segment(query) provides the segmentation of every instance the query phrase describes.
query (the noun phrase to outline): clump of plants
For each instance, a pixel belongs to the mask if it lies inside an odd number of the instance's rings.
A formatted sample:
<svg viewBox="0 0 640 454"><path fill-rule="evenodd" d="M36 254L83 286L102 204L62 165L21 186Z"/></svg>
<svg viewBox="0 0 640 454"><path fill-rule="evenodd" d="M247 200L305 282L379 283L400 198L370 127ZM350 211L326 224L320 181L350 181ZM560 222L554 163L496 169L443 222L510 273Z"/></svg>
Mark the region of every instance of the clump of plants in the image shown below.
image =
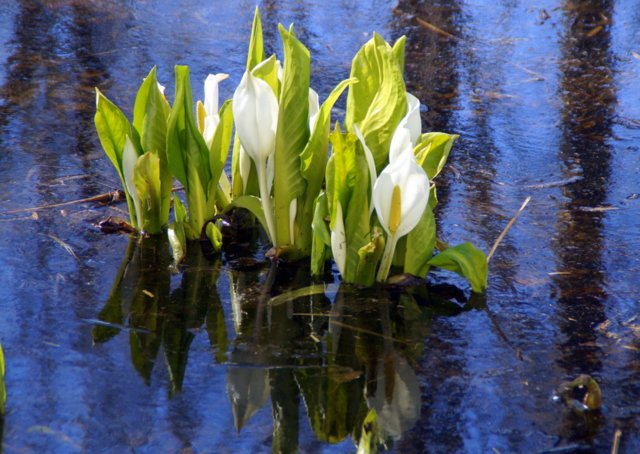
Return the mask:
<svg viewBox="0 0 640 454"><path fill-rule="evenodd" d="M457 135L421 131L420 101L406 90L404 79L404 36L392 45L376 34L354 56L350 76L338 84L321 105L317 93L310 87L311 61L310 51L296 36L293 27L278 26L284 55L265 55L260 14L256 8L248 51L246 69L232 99L218 105L218 85L227 75L209 75L205 82L205 101L193 103L188 67L177 65L173 106L169 104L152 68L136 95L132 122L98 90L95 124L102 146L119 174L125 191L131 225L141 233L153 235L168 232L176 261L183 259L192 240L205 239L218 252L224 241L220 228L223 217L233 210L248 210L263 228L272 246L270 255L284 260L310 259L310 274L322 276L327 262L332 258L344 282L367 286L385 282L394 271L425 278L431 266L452 270L466 278L475 292L485 292L488 264L484 254L468 242L451 247L437 240L434 210L438 204L434 180L443 169ZM173 194L174 222L168 225L173 178L184 187L186 206ZM331 116L333 105L348 88L345 119L334 121Z"/></svg>

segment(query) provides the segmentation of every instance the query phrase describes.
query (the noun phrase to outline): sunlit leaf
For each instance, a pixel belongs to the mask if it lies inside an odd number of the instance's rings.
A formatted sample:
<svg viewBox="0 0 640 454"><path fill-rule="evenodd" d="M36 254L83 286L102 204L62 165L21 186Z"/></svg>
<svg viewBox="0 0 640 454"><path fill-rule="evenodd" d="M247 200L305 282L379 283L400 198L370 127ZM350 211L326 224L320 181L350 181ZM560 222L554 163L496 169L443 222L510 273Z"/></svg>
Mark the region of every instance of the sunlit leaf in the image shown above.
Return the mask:
<svg viewBox="0 0 640 454"><path fill-rule="evenodd" d="M161 232L166 220L161 218L163 211L161 194L160 159L156 153L148 152L137 159L134 170L134 175L133 179L140 203L141 215L143 221L141 227L144 232L151 234L156 234Z"/></svg>
<svg viewBox="0 0 640 454"><path fill-rule="evenodd" d="M122 162L126 138L133 136L131 126L127 118L117 106L110 101L96 88L96 113L94 119L95 126L99 137L100 142L107 156L115 168L119 176L124 189L131 223L136 228L137 224L133 202L127 191Z"/></svg>
<svg viewBox="0 0 640 454"><path fill-rule="evenodd" d="M314 276L319 276L323 273L325 263L328 257L328 249L331 244L331 238L329 229L326 220L329 215L326 193L322 192L317 198L315 204L314 215L312 223L312 239L311 262L311 274Z"/></svg>
<svg viewBox="0 0 640 454"><path fill-rule="evenodd" d="M219 113L220 121L217 127L211 144L210 151L211 180L218 185L227 160L230 149L233 126L233 115L231 105L232 101L228 99L222 106Z"/></svg>
<svg viewBox="0 0 640 454"><path fill-rule="evenodd" d="M205 233L210 242L212 247L215 252L219 252L222 247L222 235L220 231L217 226L212 222L208 222Z"/></svg>
<svg viewBox="0 0 640 454"><path fill-rule="evenodd" d="M175 101L168 121L167 136L167 152L169 167L174 176L182 183L188 193L193 183L188 179L189 168L194 169L198 172L201 185L209 182L210 169L206 144L196 125L193 110L192 92L189 77L189 69L185 66L175 66L176 86Z"/></svg>
<svg viewBox="0 0 640 454"><path fill-rule="evenodd" d="M357 78L359 83L351 86L349 90L345 122L348 130L353 130L354 125L358 125L374 157L377 171L381 171L387 159L391 139L398 124L407 111L406 92L399 54L404 47L399 44L395 51L379 34L374 34L373 38L360 48L352 63L351 77Z"/></svg>
<svg viewBox="0 0 640 454"><path fill-rule="evenodd" d="M280 82L278 78L278 67L277 62L276 55L273 55L267 59L263 61L258 65L254 67L252 71L251 71L253 75L265 81L273 90L274 94L278 95Z"/></svg>
<svg viewBox="0 0 640 454"><path fill-rule="evenodd" d="M429 269L429 261L433 256L436 238L436 225L435 218L431 209L427 207L417 225L407 236L404 263L404 272L420 277L425 278Z"/></svg>
<svg viewBox="0 0 640 454"><path fill-rule="evenodd" d="M162 224L167 224L169 216L172 184L172 176L168 167L166 151L167 122L170 112L170 106L158 86L155 67L153 67L149 74L144 80L138 91L134 107L133 126L140 138L142 151L156 153L160 159L160 172L161 190L159 194L161 210L159 216Z"/></svg>
<svg viewBox="0 0 640 454"><path fill-rule="evenodd" d="M246 70L251 70L258 64L264 60L264 51L261 16L258 6L255 7L252 29L247 56Z"/></svg>
<svg viewBox="0 0 640 454"><path fill-rule="evenodd" d="M274 211L276 223L276 245L285 245L290 243L290 207L292 200L301 195L305 188L300 168L300 154L304 149L309 137L308 122L308 105L310 69L310 55L308 49L295 37L292 27L288 32L281 24L279 28L284 50L284 62L282 86L279 101L278 129L276 135L276 150L273 157L275 168L275 178L273 183Z"/></svg>
<svg viewBox="0 0 640 454"><path fill-rule="evenodd" d="M446 163L451 149L455 141L459 136L455 134L449 134L437 132L428 133L422 134L420 141L416 146L414 150L418 164L424 169L430 179L433 180L441 171Z"/></svg>
<svg viewBox="0 0 640 454"><path fill-rule="evenodd" d="M463 243L454 247L450 247L442 251L431 259L428 264L452 271L467 279L471 286L473 291L479 293L484 293L487 286L488 266L485 254L470 243Z"/></svg>

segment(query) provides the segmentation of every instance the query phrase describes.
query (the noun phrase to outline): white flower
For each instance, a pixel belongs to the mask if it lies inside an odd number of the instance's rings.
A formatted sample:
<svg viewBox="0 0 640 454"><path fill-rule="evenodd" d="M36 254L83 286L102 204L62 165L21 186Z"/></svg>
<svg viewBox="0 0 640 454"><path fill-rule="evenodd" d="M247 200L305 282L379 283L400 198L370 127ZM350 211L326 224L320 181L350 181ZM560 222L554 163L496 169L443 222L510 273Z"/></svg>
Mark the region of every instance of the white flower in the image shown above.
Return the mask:
<svg viewBox="0 0 640 454"><path fill-rule="evenodd" d="M260 161L264 162L275 151L275 141L278 117L278 101L270 86L264 81L254 76L247 70L233 96L233 114L237 133L244 150L249 154L256 164Z"/></svg>
<svg viewBox="0 0 640 454"><path fill-rule="evenodd" d="M425 172L417 163L412 151L404 150L383 170L376 181L373 191L373 201L378 218L387 234L387 240L377 279L382 282L387 278L398 239L407 234L418 224L426 208L429 196L429 180Z"/></svg>
<svg viewBox="0 0 640 454"><path fill-rule="evenodd" d="M205 112L203 136L208 147L210 147L217 127L220 120L219 113L219 90L218 86L221 81L229 77L227 74L218 73L220 74L209 74L204 83L204 108Z"/></svg>

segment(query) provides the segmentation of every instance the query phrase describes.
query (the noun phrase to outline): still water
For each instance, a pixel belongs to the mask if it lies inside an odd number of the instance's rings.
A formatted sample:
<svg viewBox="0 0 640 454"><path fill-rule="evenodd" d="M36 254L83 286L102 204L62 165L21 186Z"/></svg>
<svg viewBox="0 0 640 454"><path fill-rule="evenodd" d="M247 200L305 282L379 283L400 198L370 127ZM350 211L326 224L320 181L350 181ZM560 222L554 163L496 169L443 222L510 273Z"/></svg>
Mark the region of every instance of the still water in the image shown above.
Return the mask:
<svg viewBox="0 0 640 454"><path fill-rule="evenodd" d="M262 259L264 250L239 245L214 262L195 254L179 274L169 271L168 245L162 239L136 243L125 236L101 234L94 224L110 215L122 215L123 206L86 203L36 209L115 190L119 180L101 150L93 126L96 85L130 116L136 89L152 65L158 65L159 80L173 93L173 64L189 64L196 98L208 73L227 72L231 77L221 85L221 96L229 99L242 74L254 3L245 1L170 1L3 0L0 12L0 338L6 356L8 403L0 438L3 452L354 452L368 408L376 408L390 450L398 452L609 452L619 428L619 452L640 452L640 198L640 11L637 0L541 1L260 1L268 50L278 52L277 23L292 23L312 54L312 84L322 98L348 74L352 56L375 30L391 41L407 34L406 84L423 102L423 129L461 134L439 182L439 235L450 243L471 241L486 252L527 196L533 198L492 258L486 298L471 297L465 282L445 273L429 275L429 286L356 293L331 276L313 295L299 296L293 291L311 284L303 267L277 267ZM553 399L554 389L583 373L599 381L603 397L602 411L579 415Z"/></svg>

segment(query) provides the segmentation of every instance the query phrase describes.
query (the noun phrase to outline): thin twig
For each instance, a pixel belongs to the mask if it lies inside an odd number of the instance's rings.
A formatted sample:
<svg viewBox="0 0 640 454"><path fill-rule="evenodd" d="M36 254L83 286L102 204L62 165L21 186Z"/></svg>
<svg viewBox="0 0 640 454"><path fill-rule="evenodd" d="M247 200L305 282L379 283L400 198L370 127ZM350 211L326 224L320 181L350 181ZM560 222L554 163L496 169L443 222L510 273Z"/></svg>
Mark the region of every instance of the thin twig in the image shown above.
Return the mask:
<svg viewBox="0 0 640 454"><path fill-rule="evenodd" d="M335 320L329 320L329 324L340 326L340 327L352 330L356 332L362 333L375 336L398 343L409 345L411 342L395 338L370 330L363 328L361 328L351 325Z"/></svg>
<svg viewBox="0 0 640 454"><path fill-rule="evenodd" d="M437 34L446 38L458 41L462 40L458 37L432 24L422 19L416 17L418 24L427 29Z"/></svg>
<svg viewBox="0 0 640 454"><path fill-rule="evenodd" d="M523 203L513 218L509 222L505 228L498 237L495 242L487 256L487 262L489 262L500 243L506 234L509 230L514 224L519 216L524 210L531 199L531 196L528 196Z"/></svg>
<svg viewBox="0 0 640 454"><path fill-rule="evenodd" d="M618 454L621 436L622 436L622 432L620 429L616 429L614 436L611 452L611 454Z"/></svg>
<svg viewBox="0 0 640 454"><path fill-rule="evenodd" d="M0 216L25 212L32 212L78 204L94 202L105 203L110 203L123 200L124 194L121 190L117 190L107 193L105 193L90 197L81 199L46 205L43 205L35 207L21 208L0 213Z"/></svg>
<svg viewBox="0 0 640 454"><path fill-rule="evenodd" d="M123 190L116 190L109 192L96 195L91 197L63 202L38 206L34 207L22 208L7 211L0 213L1 216L26 212L35 212L50 209L79 204L95 202L108 204L111 203L120 202L125 200ZM176 192L184 190L182 186L172 187L172 192Z"/></svg>

